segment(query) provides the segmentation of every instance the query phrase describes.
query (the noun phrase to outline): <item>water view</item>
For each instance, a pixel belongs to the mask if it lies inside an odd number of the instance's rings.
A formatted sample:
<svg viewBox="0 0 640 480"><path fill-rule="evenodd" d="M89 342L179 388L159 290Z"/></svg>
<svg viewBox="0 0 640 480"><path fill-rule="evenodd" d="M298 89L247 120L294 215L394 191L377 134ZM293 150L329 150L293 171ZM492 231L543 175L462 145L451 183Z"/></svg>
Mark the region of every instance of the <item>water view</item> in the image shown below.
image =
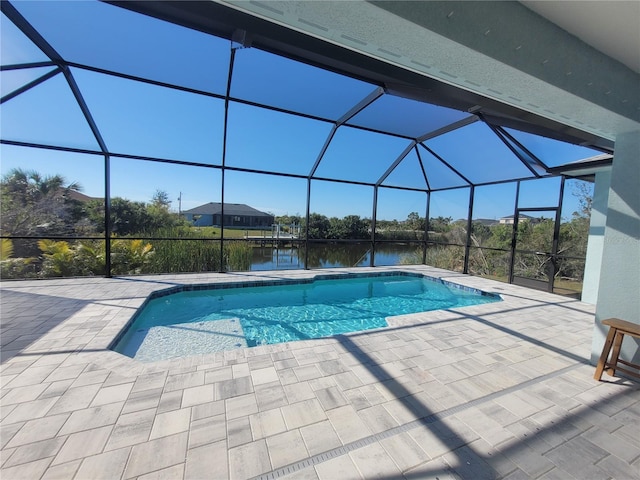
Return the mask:
<svg viewBox="0 0 640 480"><path fill-rule="evenodd" d="M369 266L371 257L371 248L369 244L344 244L340 245L332 244L309 244L308 268L323 268ZM284 248L262 247L254 247L252 261L250 270L300 269L304 268L305 250L296 246L289 246ZM377 244L375 252L375 266L382 266L398 265L403 263L420 263L415 261L406 261L410 259L420 259L421 251L417 245L381 245Z"/></svg>

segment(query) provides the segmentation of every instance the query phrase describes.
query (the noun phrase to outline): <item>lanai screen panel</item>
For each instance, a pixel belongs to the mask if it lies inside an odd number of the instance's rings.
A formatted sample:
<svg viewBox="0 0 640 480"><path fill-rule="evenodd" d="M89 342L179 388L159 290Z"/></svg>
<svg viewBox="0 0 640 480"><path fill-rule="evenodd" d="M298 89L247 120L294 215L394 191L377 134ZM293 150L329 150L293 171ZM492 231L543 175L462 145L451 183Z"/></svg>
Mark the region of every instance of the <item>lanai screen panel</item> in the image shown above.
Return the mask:
<svg viewBox="0 0 640 480"><path fill-rule="evenodd" d="M428 191L428 186L425 171L415 148L412 148L411 150L384 180L381 185L388 186L392 186L408 188L413 188Z"/></svg>
<svg viewBox="0 0 640 480"><path fill-rule="evenodd" d="M307 175L313 166L332 127L330 123L269 109L247 105L235 101L229 103L228 122L228 131L226 141L226 165L256 170L303 175Z"/></svg>
<svg viewBox="0 0 640 480"><path fill-rule="evenodd" d="M41 77L50 74L55 73L57 69L50 67L35 67L16 70L10 70L2 71L0 75L0 96L4 96L13 92L31 82L35 81Z"/></svg>
<svg viewBox="0 0 640 480"><path fill-rule="evenodd" d="M388 133L416 138L470 116L467 113L447 108L416 101L392 95L385 94L372 103L346 123L352 125Z"/></svg>
<svg viewBox="0 0 640 480"><path fill-rule="evenodd" d="M2 129L2 138L8 140L48 145L59 147L99 150L98 144L67 82L61 73L5 102L2 106L1 115Z"/></svg>
<svg viewBox="0 0 640 480"><path fill-rule="evenodd" d="M18 2L12 3L19 11L66 61L77 63L161 82L223 95L226 90L230 52L230 42L219 38L100 2L55 2Z"/></svg>
<svg viewBox="0 0 640 480"><path fill-rule="evenodd" d="M224 117L224 101L220 99L117 77L73 69L74 76L110 152L217 165L221 165Z"/></svg>
<svg viewBox="0 0 640 480"><path fill-rule="evenodd" d="M517 178L533 177L534 175L500 139L483 123L477 122L429 140L424 143L450 164L473 184L478 184Z"/></svg>
<svg viewBox="0 0 640 480"><path fill-rule="evenodd" d="M411 142L410 140L351 127L342 126L338 129L329 146L314 176L317 177L368 183L375 183L400 155Z"/></svg>
<svg viewBox="0 0 640 480"><path fill-rule="evenodd" d="M254 48L236 50L231 90L231 97L332 120L337 120L376 88L373 85L276 55Z"/></svg>
<svg viewBox="0 0 640 480"><path fill-rule="evenodd" d="M13 65L46 61L50 59L37 47L2 13L0 21L0 31L1 35L0 50L0 56L3 65Z"/></svg>
<svg viewBox="0 0 640 480"><path fill-rule="evenodd" d="M593 149L556 140L512 129L504 129L525 147L535 155L549 167L553 167L595 156L602 152Z"/></svg>

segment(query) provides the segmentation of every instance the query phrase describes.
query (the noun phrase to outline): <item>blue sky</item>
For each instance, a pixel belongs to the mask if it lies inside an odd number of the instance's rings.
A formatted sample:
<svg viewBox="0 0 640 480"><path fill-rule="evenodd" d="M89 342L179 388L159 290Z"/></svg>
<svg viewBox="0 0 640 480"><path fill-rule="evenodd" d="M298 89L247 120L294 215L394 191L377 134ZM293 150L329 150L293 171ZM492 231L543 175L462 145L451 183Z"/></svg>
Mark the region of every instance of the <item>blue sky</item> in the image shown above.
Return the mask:
<svg viewBox="0 0 640 480"><path fill-rule="evenodd" d="M326 119L307 118L233 102L229 106L226 165L301 175L308 175L336 120L377 87L253 49L237 49L230 96ZM231 43L127 12L119 8L96 2L17 2L16 6L66 60L217 94L225 93ZM224 112L224 100L73 68L72 73L110 152L218 165L222 163ZM315 176L375 183L411 141L353 127L360 126L418 136L469 115L385 94L335 133ZM1 137L6 139L93 150L100 150L62 74L58 75L1 105ZM176 211L180 194L183 210L221 199L221 170L115 158L111 160L111 195L147 202L157 189L166 191ZM427 146L475 183L529 175L528 171L483 123L478 122L427 142ZM225 202L246 204L277 215L306 213L307 180L225 171ZM62 174L67 180L81 183L87 196L104 196L104 162L101 156L2 146L2 175L16 167L36 170L44 174ZM329 216L372 215L373 187L313 180L311 188L311 210ZM381 219L405 219L410 212L426 213L425 193L379 188L377 217ZM497 218L513 213L515 184L476 188L474 218ZM512 131L530 149L551 166L595 155L594 151ZM39 61L47 58L2 16L2 65ZM430 216L467 217L468 189L433 193ZM520 206L552 206L557 204L559 179L522 183ZM413 150L382 184L424 188L426 184ZM422 147L418 148L432 189L465 183ZM2 72L2 96L50 70L46 67ZM578 205L568 184L563 216L568 218Z"/></svg>

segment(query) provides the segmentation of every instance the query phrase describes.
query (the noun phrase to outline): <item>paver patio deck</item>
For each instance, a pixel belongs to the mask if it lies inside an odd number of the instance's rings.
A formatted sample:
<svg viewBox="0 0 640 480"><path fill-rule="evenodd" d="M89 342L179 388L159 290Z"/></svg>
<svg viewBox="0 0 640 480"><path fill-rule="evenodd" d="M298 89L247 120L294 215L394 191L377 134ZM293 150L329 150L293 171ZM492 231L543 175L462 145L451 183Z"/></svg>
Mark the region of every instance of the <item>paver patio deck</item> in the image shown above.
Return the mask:
<svg viewBox="0 0 640 480"><path fill-rule="evenodd" d="M415 271L500 294L503 302L389 318L389 328L328 338L249 348L143 364L106 349L150 292L179 284L305 278L329 271L293 271L3 282L1 286L1 325L0 474L3 479L217 479L272 478L333 480L358 478L457 479L507 478L574 479L640 479L640 384L605 375L602 382L592 380L594 367L589 364L594 308L576 300L424 266L387 268Z"/></svg>

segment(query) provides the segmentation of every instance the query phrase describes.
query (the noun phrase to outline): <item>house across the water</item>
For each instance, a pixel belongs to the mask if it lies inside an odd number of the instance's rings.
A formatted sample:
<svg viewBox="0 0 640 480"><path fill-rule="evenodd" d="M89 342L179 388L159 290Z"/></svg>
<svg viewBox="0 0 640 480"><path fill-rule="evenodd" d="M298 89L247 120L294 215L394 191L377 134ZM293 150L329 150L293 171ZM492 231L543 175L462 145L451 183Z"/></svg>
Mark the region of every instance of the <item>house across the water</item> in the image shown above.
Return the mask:
<svg viewBox="0 0 640 480"><path fill-rule="evenodd" d="M222 217L224 214L224 227L260 228L269 227L274 223L274 216L270 214L258 210L245 204L225 203L223 213L222 203L218 202L211 202L188 210L182 211L182 215L195 226L222 226Z"/></svg>

